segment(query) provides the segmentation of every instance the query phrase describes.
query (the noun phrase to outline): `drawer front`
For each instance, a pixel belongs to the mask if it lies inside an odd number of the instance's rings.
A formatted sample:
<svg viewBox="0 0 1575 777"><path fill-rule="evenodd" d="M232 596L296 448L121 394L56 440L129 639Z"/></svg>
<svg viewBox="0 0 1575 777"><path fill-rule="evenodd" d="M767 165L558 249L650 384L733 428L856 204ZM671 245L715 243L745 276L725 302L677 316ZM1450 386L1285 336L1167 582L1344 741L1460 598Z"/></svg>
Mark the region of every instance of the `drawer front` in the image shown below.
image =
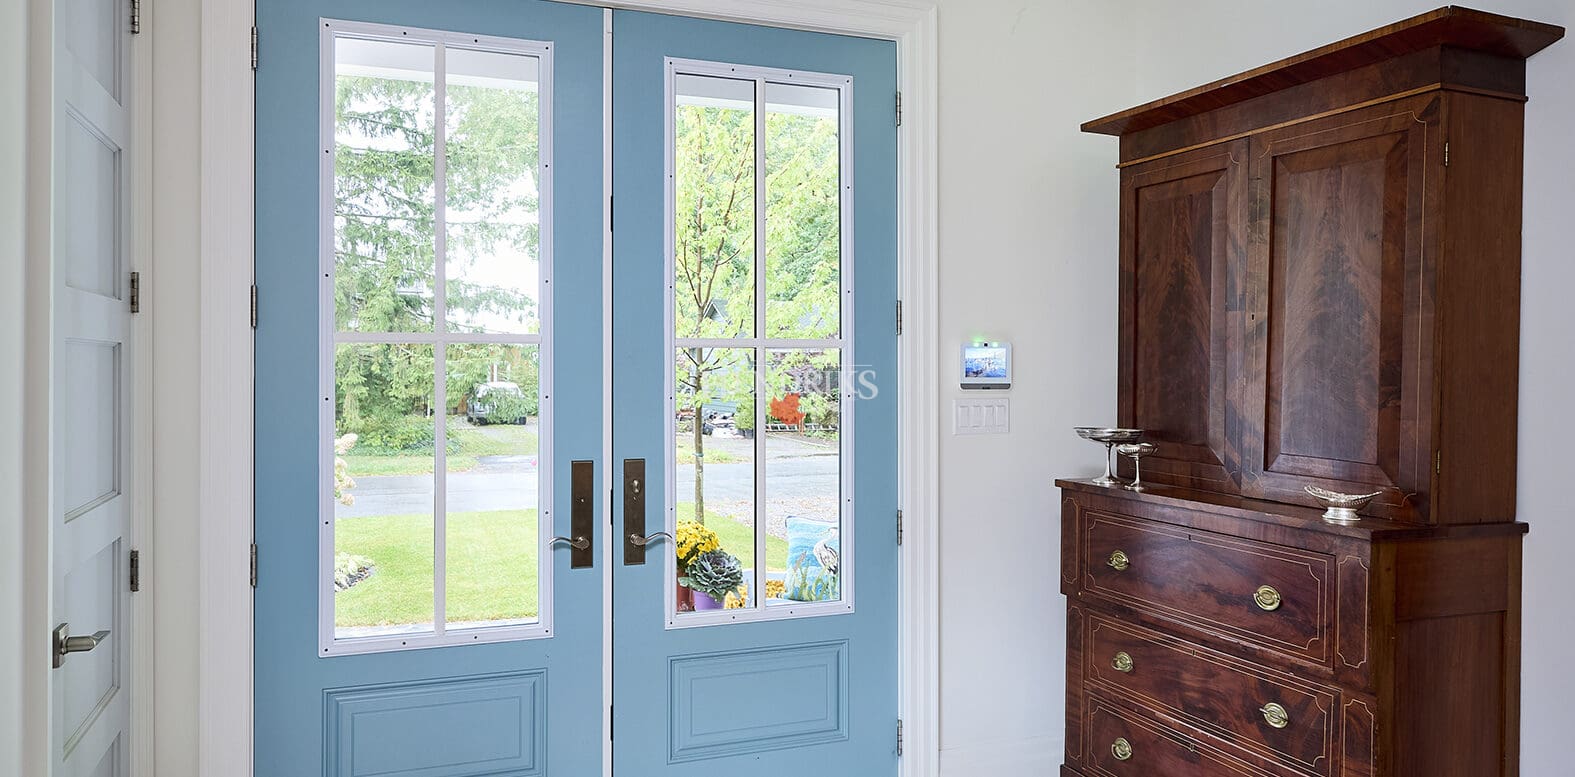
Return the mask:
<svg viewBox="0 0 1575 777"><path fill-rule="evenodd" d="M1115 706L1098 697L1090 696L1089 703L1086 749L1084 760L1086 770L1093 775L1124 777L1267 777L1272 773L1260 771L1208 747L1149 718Z"/></svg>
<svg viewBox="0 0 1575 777"><path fill-rule="evenodd" d="M1150 612L1285 654L1327 665L1330 661L1329 636L1333 609L1333 558L1327 555L1249 541L1109 513L1087 512L1085 516L1081 567L1084 571L1083 591L1138 610Z"/></svg>
<svg viewBox="0 0 1575 777"><path fill-rule="evenodd" d="M1170 714L1253 754L1319 774L1328 774L1334 756L1336 692L1302 682L1166 635L1097 616L1091 619L1087 639L1085 678L1146 708Z"/></svg>

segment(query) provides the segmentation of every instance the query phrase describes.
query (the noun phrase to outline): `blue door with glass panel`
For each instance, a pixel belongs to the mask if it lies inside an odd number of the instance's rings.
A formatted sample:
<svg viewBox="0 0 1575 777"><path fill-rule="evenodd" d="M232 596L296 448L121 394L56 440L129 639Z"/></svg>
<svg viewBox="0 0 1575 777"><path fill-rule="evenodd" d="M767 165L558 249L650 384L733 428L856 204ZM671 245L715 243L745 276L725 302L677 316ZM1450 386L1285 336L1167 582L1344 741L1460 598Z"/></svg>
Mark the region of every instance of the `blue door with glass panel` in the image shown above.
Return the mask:
<svg viewBox="0 0 1575 777"><path fill-rule="evenodd" d="M268 0L258 4L256 268L260 315L256 339L256 460L255 773L261 777L404 775L593 775L602 773L604 564L595 559L606 521L582 513L600 506L602 433L603 13L600 9L527 0L432 3L415 0Z"/></svg>
<svg viewBox="0 0 1575 777"><path fill-rule="evenodd" d="M614 477L619 490L613 602L614 774L648 776L710 774L876 777L895 774L897 717L897 510L896 207L895 46L887 42L632 12L613 13L614 133Z"/></svg>
<svg viewBox="0 0 1575 777"><path fill-rule="evenodd" d="M535 0L472 0L456 3L270 0L258 7L256 480L255 771L260 776L677 775L692 770L738 774L890 775L896 773L896 279L895 48L885 42L638 13L612 14L612 205L604 188L604 10ZM613 211L612 274L604 274L604 212ZM610 287L612 331L604 332L604 292ZM615 455L602 460L608 417Z"/></svg>

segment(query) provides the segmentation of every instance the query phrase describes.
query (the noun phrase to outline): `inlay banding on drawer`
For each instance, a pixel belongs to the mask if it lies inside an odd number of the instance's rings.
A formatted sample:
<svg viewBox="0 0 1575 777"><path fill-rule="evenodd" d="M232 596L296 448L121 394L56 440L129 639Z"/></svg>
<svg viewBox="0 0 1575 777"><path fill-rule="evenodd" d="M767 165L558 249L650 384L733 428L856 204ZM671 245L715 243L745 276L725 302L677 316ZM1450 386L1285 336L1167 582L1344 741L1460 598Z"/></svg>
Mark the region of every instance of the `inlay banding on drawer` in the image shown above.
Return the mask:
<svg viewBox="0 0 1575 777"><path fill-rule="evenodd" d="M1093 614L1086 632L1086 677L1090 683L1151 710L1176 717L1248 753L1319 774L1328 774L1334 760L1337 734L1336 691L1163 634Z"/></svg>
<svg viewBox="0 0 1575 777"><path fill-rule="evenodd" d="M1326 665L1332 660L1330 640L1335 576L1331 555L1233 538L1114 514L1084 511L1081 556L1084 592L1142 612L1152 613L1280 653Z"/></svg>

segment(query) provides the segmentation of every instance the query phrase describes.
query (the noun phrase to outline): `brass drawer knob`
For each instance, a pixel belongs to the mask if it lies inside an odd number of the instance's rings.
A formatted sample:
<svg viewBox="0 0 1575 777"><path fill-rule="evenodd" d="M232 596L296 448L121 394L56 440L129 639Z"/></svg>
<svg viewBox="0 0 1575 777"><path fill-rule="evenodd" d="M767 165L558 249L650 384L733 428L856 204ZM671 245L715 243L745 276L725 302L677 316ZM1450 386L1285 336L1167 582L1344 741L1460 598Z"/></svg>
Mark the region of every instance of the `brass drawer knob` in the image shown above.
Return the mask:
<svg viewBox="0 0 1575 777"><path fill-rule="evenodd" d="M1259 710L1267 724L1276 729L1283 729L1287 727L1289 723L1289 718L1288 713L1284 707L1277 703L1270 702L1266 704Z"/></svg>
<svg viewBox="0 0 1575 777"><path fill-rule="evenodd" d="M1127 761L1133 756L1133 749L1129 741L1124 738L1117 738L1111 746L1111 752L1114 758L1120 761Z"/></svg>
<svg viewBox="0 0 1575 777"><path fill-rule="evenodd" d="M1275 611L1281 606L1282 602L1281 594L1272 586L1264 585L1258 588L1253 597L1256 604L1259 608L1265 611Z"/></svg>
<svg viewBox="0 0 1575 777"><path fill-rule="evenodd" d="M1122 651L1115 654L1112 660L1112 667L1117 671L1123 673L1130 673L1134 667L1134 663L1132 657L1126 652Z"/></svg>
<svg viewBox="0 0 1575 777"><path fill-rule="evenodd" d="M1115 550L1110 554L1107 564L1112 568L1118 571L1123 571L1129 568L1130 564L1130 559L1122 550Z"/></svg>

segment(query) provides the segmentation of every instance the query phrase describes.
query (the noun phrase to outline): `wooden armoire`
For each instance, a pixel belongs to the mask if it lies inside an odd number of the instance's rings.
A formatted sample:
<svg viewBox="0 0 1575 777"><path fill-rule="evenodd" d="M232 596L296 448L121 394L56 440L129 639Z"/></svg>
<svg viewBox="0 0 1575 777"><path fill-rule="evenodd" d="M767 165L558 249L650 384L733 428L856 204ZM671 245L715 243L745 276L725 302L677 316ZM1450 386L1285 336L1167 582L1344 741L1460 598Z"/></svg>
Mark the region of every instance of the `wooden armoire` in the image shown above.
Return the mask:
<svg viewBox="0 0 1575 777"><path fill-rule="evenodd" d="M1528 525L1516 521L1516 440L1525 60L1563 36L1563 28L1455 7L1448 7L1086 124L1084 131L1120 136L1120 280L1117 424L1142 429L1159 450L1142 461L1143 492L1061 479L1061 588L1067 599L1067 708L1064 776L1502 777L1519 774L1521 544ZM1380 492L1355 525L1325 523L1304 485L1357 494Z"/></svg>

